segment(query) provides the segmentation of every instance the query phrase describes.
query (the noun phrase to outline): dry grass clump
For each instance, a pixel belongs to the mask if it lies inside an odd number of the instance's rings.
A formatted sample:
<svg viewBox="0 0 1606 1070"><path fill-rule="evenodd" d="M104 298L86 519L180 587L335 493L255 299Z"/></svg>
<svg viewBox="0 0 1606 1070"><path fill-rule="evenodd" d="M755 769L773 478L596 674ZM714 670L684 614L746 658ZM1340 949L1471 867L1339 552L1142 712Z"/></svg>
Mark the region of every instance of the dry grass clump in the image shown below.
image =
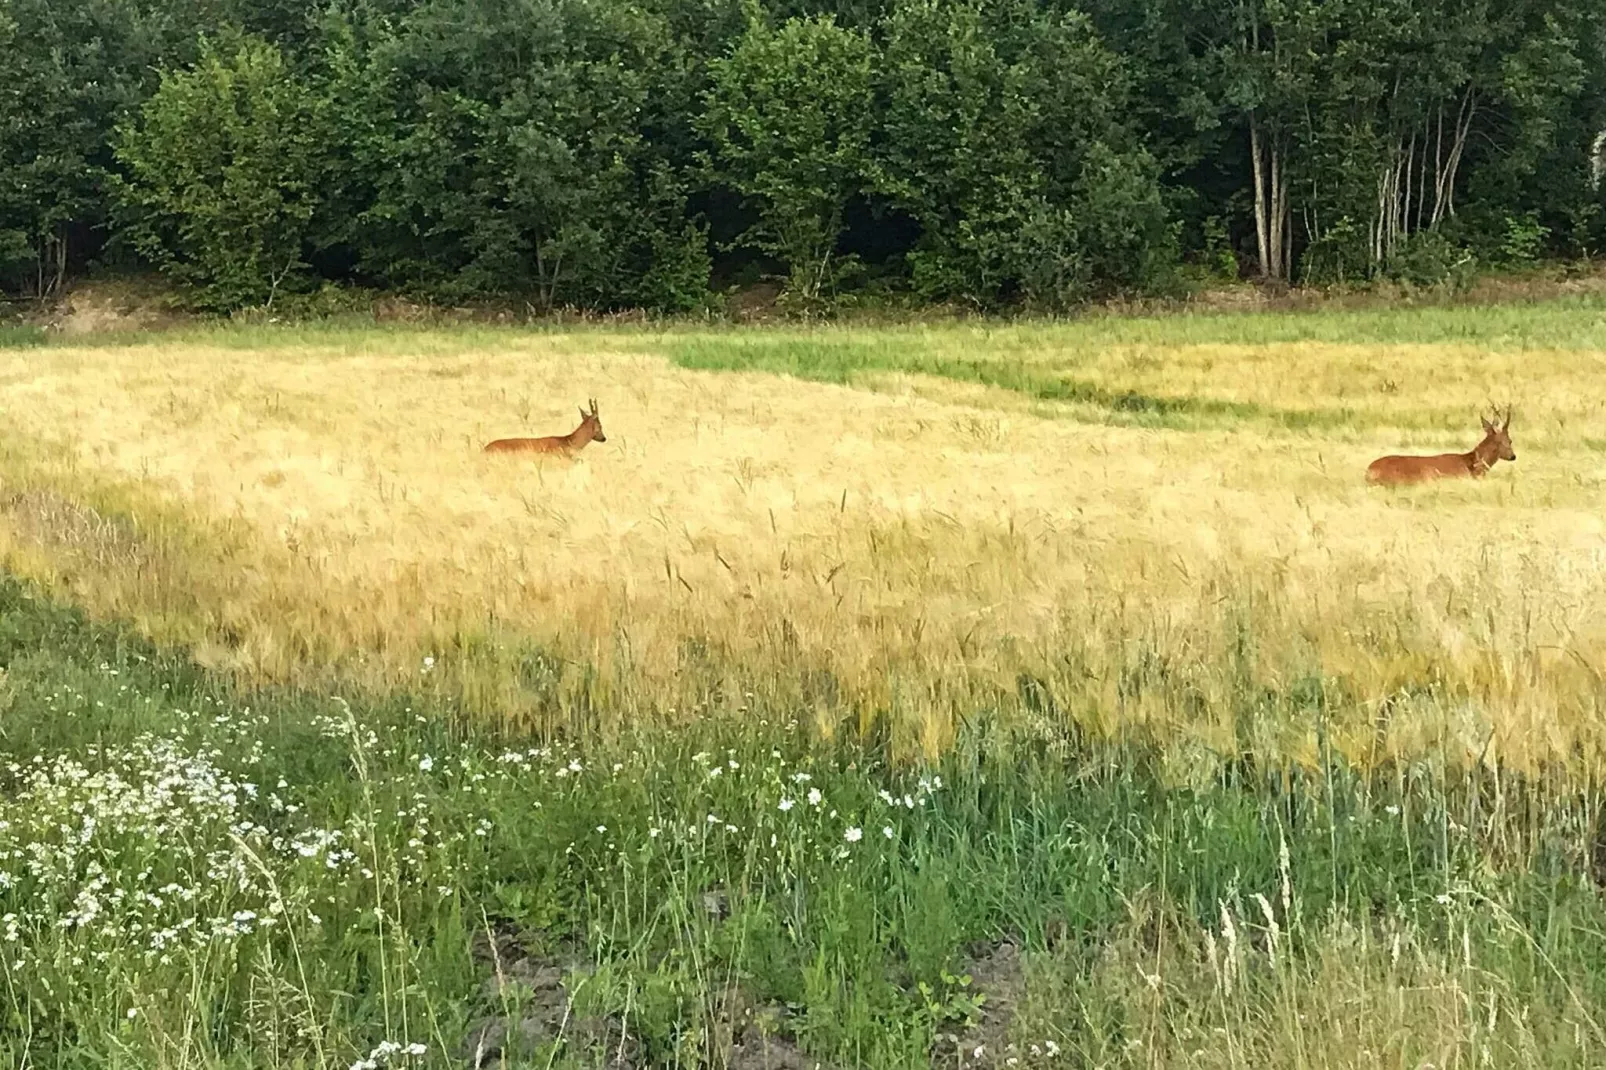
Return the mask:
<svg viewBox="0 0 1606 1070"><path fill-rule="evenodd" d="M331 671L378 688L414 681L513 722L596 715L684 715L710 705L803 704L830 730L845 716L886 721L903 752L941 750L965 715L1001 706L1105 734L1152 730L1210 755L1248 748L1311 758L1321 734L1357 762L1437 748L1531 768L1553 757L1593 765L1605 751L1598 669L1606 649L1606 576L1601 567L1605 353L1545 342L1227 341L1166 327L969 328L700 336L638 332L232 332L106 348L59 346L0 355L0 400L9 418L3 545L11 566L67 583L84 603L193 646L207 662L270 679L313 679ZM1479 403L1491 397L1515 402L1517 462L1480 481L1389 494L1363 485L1363 467L1380 452L1471 448ZM682 367L715 350L739 367L746 347L824 346L870 355L848 379L876 390L740 370L718 374ZM570 462L486 457L479 446L500 435L564 433L595 395L609 439ZM64 502L96 508L63 525ZM138 515L139 526L92 517Z"/></svg>

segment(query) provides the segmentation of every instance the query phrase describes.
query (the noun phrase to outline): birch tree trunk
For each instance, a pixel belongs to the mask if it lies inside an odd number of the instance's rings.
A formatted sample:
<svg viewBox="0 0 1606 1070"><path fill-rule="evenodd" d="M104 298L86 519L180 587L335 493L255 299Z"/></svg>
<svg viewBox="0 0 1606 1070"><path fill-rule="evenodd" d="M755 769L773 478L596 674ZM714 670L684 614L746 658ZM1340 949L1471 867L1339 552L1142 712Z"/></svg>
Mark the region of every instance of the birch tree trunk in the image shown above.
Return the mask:
<svg viewBox="0 0 1606 1070"><path fill-rule="evenodd" d="M1462 96L1450 133L1451 141L1447 151L1444 147L1444 110L1441 104L1438 112L1435 151L1435 169L1434 202L1430 226L1435 226L1448 216L1454 215L1454 188L1458 170L1477 109L1476 94L1469 85Z"/></svg>
<svg viewBox="0 0 1606 1070"><path fill-rule="evenodd" d="M1268 229L1268 213L1263 162L1263 148L1258 119L1252 111L1250 115L1251 159L1253 175L1255 214L1259 271L1262 278L1272 278L1272 266L1269 252Z"/></svg>
<svg viewBox="0 0 1606 1070"><path fill-rule="evenodd" d="M1251 156L1254 184L1257 245L1260 261L1260 274L1263 279L1282 280L1287 278L1291 255L1292 229L1289 225L1289 182L1279 140L1263 131L1256 113L1250 112Z"/></svg>
<svg viewBox="0 0 1606 1070"><path fill-rule="evenodd" d="M1279 144L1274 140L1269 150L1271 182L1273 192L1271 230L1274 253L1274 277L1285 280L1289 277L1292 242L1292 229L1289 225L1289 182Z"/></svg>

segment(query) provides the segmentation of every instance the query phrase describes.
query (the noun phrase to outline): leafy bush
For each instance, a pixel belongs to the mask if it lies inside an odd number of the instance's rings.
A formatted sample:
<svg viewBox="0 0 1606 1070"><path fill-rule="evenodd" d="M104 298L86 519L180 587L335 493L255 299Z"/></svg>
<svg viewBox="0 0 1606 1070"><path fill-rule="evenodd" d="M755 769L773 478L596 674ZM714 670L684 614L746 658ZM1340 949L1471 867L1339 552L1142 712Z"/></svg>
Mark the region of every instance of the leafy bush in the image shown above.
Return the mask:
<svg viewBox="0 0 1606 1070"><path fill-rule="evenodd" d="M33 265L36 252L30 236L26 230L15 227L0 227L0 277L14 276L24 274L27 268Z"/></svg>
<svg viewBox="0 0 1606 1070"><path fill-rule="evenodd" d="M527 295L536 306L691 308L706 297L709 262L704 229L686 208L692 90L680 46L661 17L623 6L560 2L529 11L517 4L485 4L471 10L445 2L419 5L400 20L352 18L340 31L341 49L330 89L352 158L348 196L357 208L349 240L364 273L385 284L457 296L477 293Z"/></svg>
<svg viewBox="0 0 1606 1070"><path fill-rule="evenodd" d="M1211 275L1223 281L1236 281L1239 276L1239 265L1233 251L1226 225L1220 216L1213 215L1206 218L1202 224L1201 262Z"/></svg>
<svg viewBox="0 0 1606 1070"><path fill-rule="evenodd" d="M1384 273L1390 278L1423 287L1447 286L1453 289L1463 288L1469 282L1476 267L1476 257L1439 230L1429 230L1409 235L1401 241L1396 251L1384 264Z"/></svg>
<svg viewBox="0 0 1606 1070"><path fill-rule="evenodd" d="M1353 283L1367 279L1371 275L1372 261L1369 236L1350 216L1343 216L1324 229L1308 246L1301 260L1302 280L1310 284L1324 285Z"/></svg>
<svg viewBox="0 0 1606 1070"><path fill-rule="evenodd" d="M760 221L746 232L745 240L786 262L791 274L791 288L806 301L830 288L845 204L868 182L873 115L872 46L864 34L840 27L830 17L790 20L777 31L754 19L730 55L710 64L712 82L702 122L727 180L756 203Z"/></svg>
<svg viewBox="0 0 1606 1070"><path fill-rule="evenodd" d="M1500 252L1504 262L1514 265L1531 263L1539 258L1549 234L1549 228L1540 223L1536 213L1528 212L1518 216L1505 216L1505 231L1500 244Z"/></svg>
<svg viewBox="0 0 1606 1070"><path fill-rule="evenodd" d="M170 276L194 288L200 305L219 310L272 303L279 290L303 282L309 241L320 200L320 180L328 166L324 111L310 87L290 70L274 45L244 37L225 53L209 43L193 68L164 75L159 89L142 107L139 120L121 128L117 153L129 176L116 184L126 233L138 249Z"/></svg>
<svg viewBox="0 0 1606 1070"><path fill-rule="evenodd" d="M1051 306L1077 300L1100 288L1140 286L1152 280L1161 263L1175 258L1155 166L1122 125L1124 81L1121 65L1081 16L1049 14L1028 3L983 6L966 0L901 0L888 18L882 78L884 146L878 171L885 192L924 228L920 246L910 257L914 286L927 298L963 297L986 306L1016 297Z"/></svg>
<svg viewBox="0 0 1606 1070"><path fill-rule="evenodd" d="M60 3L55 0L7 0L0 4L0 287L45 295L60 283L69 263L98 248L108 214L107 185L114 164L108 136L117 115L146 97L154 81L150 70L174 37L173 20L160 4L139 4L130 0ZM191 44L195 30L191 24L182 30Z"/></svg>

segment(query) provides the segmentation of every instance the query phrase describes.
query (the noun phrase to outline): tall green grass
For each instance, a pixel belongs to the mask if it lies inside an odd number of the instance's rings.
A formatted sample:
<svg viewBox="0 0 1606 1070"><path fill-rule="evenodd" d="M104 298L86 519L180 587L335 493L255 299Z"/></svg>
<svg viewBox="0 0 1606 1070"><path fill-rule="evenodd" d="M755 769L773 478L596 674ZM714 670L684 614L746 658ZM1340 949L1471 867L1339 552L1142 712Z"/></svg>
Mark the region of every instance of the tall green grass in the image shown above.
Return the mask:
<svg viewBox="0 0 1606 1070"><path fill-rule="evenodd" d="M1163 395L1128 389L1114 389L1075 377L1073 369L1004 358L966 359L930 354L906 338L896 343L840 339L744 339L715 337L675 343L669 348L673 360L684 368L712 371L755 371L851 386L874 373L899 373L931 376L1011 391L1039 401L1057 402L1103 410L1107 422L1125 425L1190 429L1206 426L1269 425L1291 429L1355 427L1358 413L1347 408L1281 410L1250 402L1181 395Z"/></svg>
<svg viewBox="0 0 1606 1070"><path fill-rule="evenodd" d="M1030 321L1013 325L989 323L865 331L834 327L754 333L710 332L666 335L660 343L671 360L681 367L709 371L750 371L846 385L865 385L886 374L920 375L1010 391L1032 400L1067 405L1080 416L1112 424L1182 430L1244 428L1289 431L1330 431L1402 424L1402 415L1365 404L1307 404L1289 407L1227 397L1135 389L1095 373L1096 358L1108 349L1208 345L1254 348L1309 343L1363 346L1455 344L1500 353L1546 350L1589 352L1606 348L1606 302L1597 297L1577 297L1543 303L1327 310L1278 313L1194 313L1141 317L1098 317L1066 322ZM1460 408L1448 413L1416 413L1403 423L1466 421ZM1418 367L1400 374L1422 374Z"/></svg>
<svg viewBox="0 0 1606 1070"><path fill-rule="evenodd" d="M47 344L48 336L43 329L28 325L0 324L0 349L25 348Z"/></svg>
<svg viewBox="0 0 1606 1070"><path fill-rule="evenodd" d="M0 1045L5 1065L185 1067L463 1066L471 1043L511 1030L508 1065L730 1066L763 1045L833 1065L1374 1066L1591 1066L1606 1056L1606 903L1590 881L1601 796L1493 771L1450 777L1433 758L1360 776L1332 763L1314 773L1241 758L1190 782L1184 750L1082 741L1070 729L993 727L981 716L940 766L898 770L872 744L822 742L780 709L726 710L673 733L657 727L526 740L478 734L418 696L362 701L283 691L250 693L6 580L0 587Z"/></svg>

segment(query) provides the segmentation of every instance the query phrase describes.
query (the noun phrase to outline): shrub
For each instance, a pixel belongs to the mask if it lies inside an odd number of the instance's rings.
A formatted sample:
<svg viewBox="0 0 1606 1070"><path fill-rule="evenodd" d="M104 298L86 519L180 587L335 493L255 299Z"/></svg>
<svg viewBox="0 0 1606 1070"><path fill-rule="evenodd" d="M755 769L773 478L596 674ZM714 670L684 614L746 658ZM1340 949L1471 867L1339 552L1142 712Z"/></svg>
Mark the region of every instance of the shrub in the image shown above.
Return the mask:
<svg viewBox="0 0 1606 1070"><path fill-rule="evenodd" d="M850 197L866 185L873 114L871 42L863 34L840 27L828 18L791 19L777 32L755 18L730 55L711 64L712 87L707 95L703 124L723 172L736 189L756 203L760 219L743 240L783 260L791 272L791 288L805 300L813 299L832 284L837 243L843 229L843 211Z"/></svg>
<svg viewBox="0 0 1606 1070"><path fill-rule="evenodd" d="M1166 220L1156 166L1123 125L1125 78L1121 63L1080 15L1055 15L1028 4L981 5L964 0L903 0L885 22L886 52L880 80L884 134L877 173L885 194L923 227L920 245L909 257L915 288L928 299L962 297L986 306L1019 297L1040 305L1064 305L1102 289L1141 288L1174 263L1174 235Z"/></svg>
<svg viewBox="0 0 1606 1070"><path fill-rule="evenodd" d="M117 185L121 217L133 245L171 277L193 288L200 306L220 310L272 303L278 291L300 284L326 162L323 110L311 87L291 72L276 47L246 36L225 53L209 43L192 69L164 74L160 87L141 109L138 120L120 129L116 156L129 172Z"/></svg>
<svg viewBox="0 0 1606 1070"><path fill-rule="evenodd" d="M1476 258L1470 251L1458 245L1440 230L1427 230L1410 235L1402 240L1394 253L1383 266L1386 277L1418 286L1462 288L1469 282L1476 265Z"/></svg>

